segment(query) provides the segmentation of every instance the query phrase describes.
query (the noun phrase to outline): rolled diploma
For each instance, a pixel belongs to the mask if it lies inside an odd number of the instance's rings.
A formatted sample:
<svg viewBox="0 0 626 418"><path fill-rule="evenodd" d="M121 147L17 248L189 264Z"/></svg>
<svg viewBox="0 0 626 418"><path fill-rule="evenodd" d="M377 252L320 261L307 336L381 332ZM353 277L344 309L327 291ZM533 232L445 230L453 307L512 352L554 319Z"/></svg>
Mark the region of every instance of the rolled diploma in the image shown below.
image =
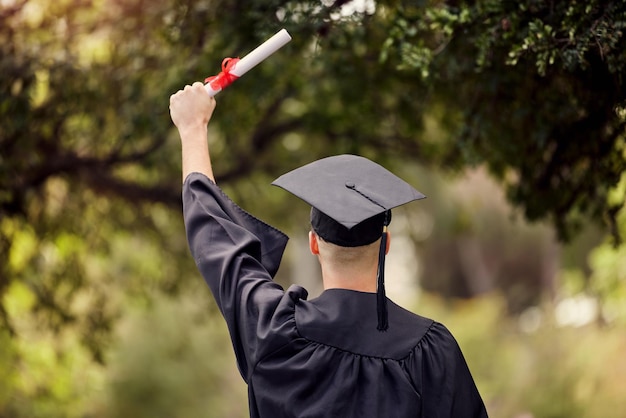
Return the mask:
<svg viewBox="0 0 626 418"><path fill-rule="evenodd" d="M285 29L282 29L274 35L237 62L231 70L230 73L238 77L242 76L251 69L271 55L290 41L291 37ZM209 83L205 84L205 88L209 94L209 95L214 96L223 89L219 88L215 91Z"/></svg>

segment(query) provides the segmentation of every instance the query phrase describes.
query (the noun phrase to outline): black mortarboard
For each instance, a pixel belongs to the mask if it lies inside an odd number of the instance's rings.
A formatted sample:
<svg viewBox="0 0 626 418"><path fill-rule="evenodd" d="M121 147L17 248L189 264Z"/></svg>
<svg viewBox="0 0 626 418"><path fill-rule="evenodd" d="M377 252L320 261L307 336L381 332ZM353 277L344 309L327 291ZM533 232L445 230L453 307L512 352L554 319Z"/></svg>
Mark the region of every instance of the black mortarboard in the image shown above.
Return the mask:
<svg viewBox="0 0 626 418"><path fill-rule="evenodd" d="M384 267L386 243L386 227L391 219L391 209L412 201L426 197L410 185L383 167L363 157L352 155L339 155L318 160L287 173L275 180L272 184L287 190L312 206L311 215L311 224L316 233L324 240L341 246L358 246L370 244L382 236L379 260L377 289L378 302L379 330L387 329L386 299L384 287Z"/></svg>

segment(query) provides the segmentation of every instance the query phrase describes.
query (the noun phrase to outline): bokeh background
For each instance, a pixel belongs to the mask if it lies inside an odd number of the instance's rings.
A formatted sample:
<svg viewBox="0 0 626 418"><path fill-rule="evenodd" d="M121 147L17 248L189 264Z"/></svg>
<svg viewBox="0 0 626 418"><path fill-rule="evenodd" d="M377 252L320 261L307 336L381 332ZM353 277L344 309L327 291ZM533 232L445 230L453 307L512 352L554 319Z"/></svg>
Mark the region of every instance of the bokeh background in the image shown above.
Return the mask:
<svg viewBox="0 0 626 418"><path fill-rule="evenodd" d="M268 183L282 173L319 158L340 153L361 154L388 167L429 197L394 211L392 251L387 263L388 294L401 305L446 324L457 338L492 417L531 418L626 418L626 210L626 37L626 3L620 0L557 1L241 0L0 0L0 417L247 417L246 388L239 375L223 321L187 250L181 216L180 142L168 114L168 97L183 86L219 72L222 58L243 56L278 30L287 28L294 40L222 93L210 129L210 144L218 183L243 208L288 233L292 238L277 278L280 284L303 283L314 296L320 292L318 265L306 248L308 206Z"/></svg>

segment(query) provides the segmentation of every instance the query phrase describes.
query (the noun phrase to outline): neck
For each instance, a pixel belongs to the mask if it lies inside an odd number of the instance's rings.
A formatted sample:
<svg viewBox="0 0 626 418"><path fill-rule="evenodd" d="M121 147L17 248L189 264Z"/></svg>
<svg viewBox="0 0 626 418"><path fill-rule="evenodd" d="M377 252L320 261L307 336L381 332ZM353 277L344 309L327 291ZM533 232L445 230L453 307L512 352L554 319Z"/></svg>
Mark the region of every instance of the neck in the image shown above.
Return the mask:
<svg viewBox="0 0 626 418"><path fill-rule="evenodd" d="M366 271L361 271L358 269L351 269L331 268L328 266L322 266L322 277L324 289L331 289L335 288L353 290L364 292L376 292L376 270L367 269Z"/></svg>

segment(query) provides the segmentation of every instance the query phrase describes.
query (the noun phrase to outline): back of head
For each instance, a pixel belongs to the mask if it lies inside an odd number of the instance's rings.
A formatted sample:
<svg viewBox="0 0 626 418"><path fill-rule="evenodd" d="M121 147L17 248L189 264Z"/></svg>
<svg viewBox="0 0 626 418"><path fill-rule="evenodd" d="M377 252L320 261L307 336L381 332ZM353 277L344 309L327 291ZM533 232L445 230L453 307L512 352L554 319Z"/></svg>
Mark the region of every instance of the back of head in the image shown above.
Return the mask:
<svg viewBox="0 0 626 418"><path fill-rule="evenodd" d="M347 269L358 269L375 267L378 262L379 247L380 243L380 238L368 244L356 246L341 246L325 240L317 234L318 240L318 246L320 254L320 262L327 263L334 268Z"/></svg>

